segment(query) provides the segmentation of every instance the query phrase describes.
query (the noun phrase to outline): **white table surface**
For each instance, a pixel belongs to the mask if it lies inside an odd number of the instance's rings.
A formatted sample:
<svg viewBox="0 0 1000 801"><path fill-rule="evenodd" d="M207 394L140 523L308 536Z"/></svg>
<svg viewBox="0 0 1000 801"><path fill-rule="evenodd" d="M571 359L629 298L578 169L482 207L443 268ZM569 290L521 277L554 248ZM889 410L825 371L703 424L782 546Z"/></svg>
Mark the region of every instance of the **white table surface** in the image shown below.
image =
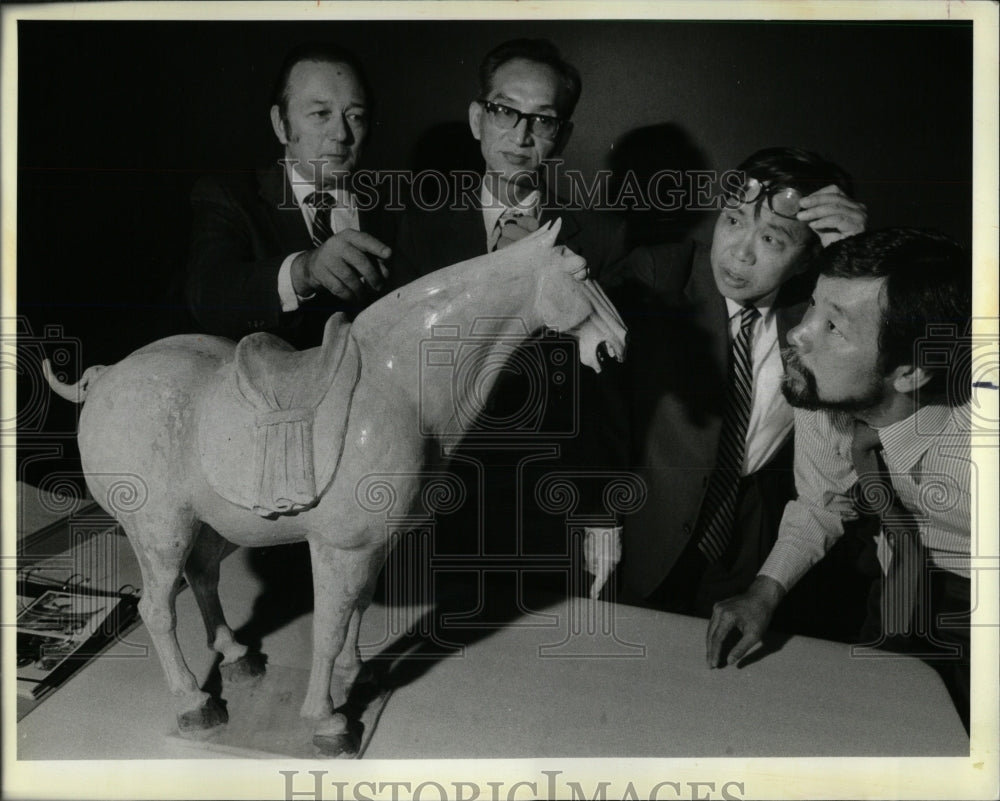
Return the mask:
<svg viewBox="0 0 1000 801"><path fill-rule="evenodd" d="M513 622L447 657L397 663L420 674L393 691L364 759L479 757L577 757L952 756L968 754L969 742L940 679L927 665L909 658L852 658L847 645L800 637L791 638L779 650L741 669L708 670L704 655L705 621L626 606L576 600L559 602L537 616ZM17 724L18 759L90 759L225 758L216 752L191 749L166 739L175 721L162 672L143 625L82 670ZM246 622L263 585L249 567L248 552L241 549L223 561L220 594L234 629ZM303 614L262 639L270 663L306 669L310 656L311 614ZM393 651L392 644L423 610L373 606L366 617L361 639L366 657ZM207 677L213 661L190 590L178 595L179 641L196 676Z"/></svg>

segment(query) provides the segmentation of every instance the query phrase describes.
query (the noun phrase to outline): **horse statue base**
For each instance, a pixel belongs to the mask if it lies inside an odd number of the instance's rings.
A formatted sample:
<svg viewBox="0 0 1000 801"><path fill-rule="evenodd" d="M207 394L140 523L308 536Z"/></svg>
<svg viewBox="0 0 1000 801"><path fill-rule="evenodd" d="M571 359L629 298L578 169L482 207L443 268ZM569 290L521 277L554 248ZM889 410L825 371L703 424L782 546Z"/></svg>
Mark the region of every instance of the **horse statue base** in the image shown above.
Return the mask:
<svg viewBox="0 0 1000 801"><path fill-rule="evenodd" d="M379 718L392 692L373 681L358 681L353 688L347 705L349 724L347 732L323 739L317 738L314 724L299 715L299 707L305 697L309 678L309 669L270 664L262 680L247 684L230 684L223 674L227 713L240 724L217 726L200 733L174 730L167 734L167 739L188 748L245 758L361 758L371 739Z"/></svg>

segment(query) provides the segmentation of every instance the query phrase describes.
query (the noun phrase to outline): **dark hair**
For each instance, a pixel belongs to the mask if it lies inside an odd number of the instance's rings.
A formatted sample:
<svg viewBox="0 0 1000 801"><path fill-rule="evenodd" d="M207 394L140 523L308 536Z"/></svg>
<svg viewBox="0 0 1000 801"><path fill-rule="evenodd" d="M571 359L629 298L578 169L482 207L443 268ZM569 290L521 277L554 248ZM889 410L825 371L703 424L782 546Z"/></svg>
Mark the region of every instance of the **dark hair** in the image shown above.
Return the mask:
<svg viewBox="0 0 1000 801"><path fill-rule="evenodd" d="M742 162L736 169L762 182L775 186L795 188L803 195L811 194L819 189L832 184L837 186L847 195L853 197L853 183L851 177L843 168L814 152L795 147L773 147L756 151Z"/></svg>
<svg viewBox="0 0 1000 801"><path fill-rule="evenodd" d="M492 81L497 70L507 62L517 59L522 59L546 65L552 68L558 74L562 92L557 99L561 116L566 120L571 117L580 96L582 87L580 75L576 68L564 60L555 45L548 39L516 39L502 43L489 52L482 61L479 71L480 97L485 99L492 89Z"/></svg>
<svg viewBox="0 0 1000 801"><path fill-rule="evenodd" d="M970 257L955 241L936 231L901 228L891 228L863 233L839 241L826 248L817 261L820 274L830 278L885 278L885 298L879 345L879 361L885 373L904 363L919 366L932 372L932 380L920 391L936 394L946 393L951 404L965 403L971 391L971 346L972 270ZM925 345L927 359L921 356L921 342Z"/></svg>
<svg viewBox="0 0 1000 801"><path fill-rule="evenodd" d="M794 147L772 147L756 151L737 166L737 170L770 186L795 188L804 196L830 185L837 185L848 197L853 197L853 182L851 176L844 169L814 152ZM803 255L806 274L796 281L804 285L809 282L814 274L812 262L823 247L817 235L811 237L808 249Z"/></svg>
<svg viewBox="0 0 1000 801"><path fill-rule="evenodd" d="M364 92L367 105L372 106L372 94L360 60L350 51L336 44L327 42L309 42L297 45L286 53L273 88L271 99L272 105L277 105L283 123L287 124L288 86L289 77L294 67L300 62L314 62L346 65L354 72Z"/></svg>

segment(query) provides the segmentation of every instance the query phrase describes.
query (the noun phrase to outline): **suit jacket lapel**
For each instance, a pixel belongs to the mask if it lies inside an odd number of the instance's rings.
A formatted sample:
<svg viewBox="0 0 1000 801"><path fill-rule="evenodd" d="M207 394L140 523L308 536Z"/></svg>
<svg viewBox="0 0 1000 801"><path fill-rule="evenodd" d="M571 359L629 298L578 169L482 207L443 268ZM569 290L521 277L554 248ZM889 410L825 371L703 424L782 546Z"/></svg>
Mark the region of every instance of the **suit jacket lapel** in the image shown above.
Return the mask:
<svg viewBox="0 0 1000 801"><path fill-rule="evenodd" d="M259 193L266 203L270 217L274 225L279 242L291 251L305 250L313 247L310 235L301 211L295 202L293 194L282 164L277 164L259 172Z"/></svg>
<svg viewBox="0 0 1000 801"><path fill-rule="evenodd" d="M713 358L713 364L705 366L707 375L700 378L720 383L724 389L727 374L730 348L728 325L729 317L724 297L719 293L712 274L709 251L707 247L699 245L694 254L695 261L687 284L684 290L684 296L695 315L697 327L711 337L711 341L709 351Z"/></svg>
<svg viewBox="0 0 1000 801"><path fill-rule="evenodd" d="M557 244L569 244L581 230L576 214L571 210L564 207L566 205L560 203L555 193L546 187L541 200L541 210L539 216L539 223L541 227L549 222L558 219L562 220L560 232L557 238Z"/></svg>
<svg viewBox="0 0 1000 801"><path fill-rule="evenodd" d="M472 208L460 208L442 215L426 215L429 221L441 220L442 224L440 230L428 230L424 234L435 239L431 244L434 248L438 248L445 257L442 261L442 265L450 265L487 253L488 243L481 209L477 206Z"/></svg>

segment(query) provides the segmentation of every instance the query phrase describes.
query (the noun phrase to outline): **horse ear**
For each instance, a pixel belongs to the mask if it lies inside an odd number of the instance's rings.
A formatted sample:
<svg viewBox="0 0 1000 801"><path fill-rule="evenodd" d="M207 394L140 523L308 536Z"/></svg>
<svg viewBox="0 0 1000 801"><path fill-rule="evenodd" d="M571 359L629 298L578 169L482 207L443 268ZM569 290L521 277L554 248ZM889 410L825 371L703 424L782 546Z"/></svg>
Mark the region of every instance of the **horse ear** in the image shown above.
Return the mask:
<svg viewBox="0 0 1000 801"><path fill-rule="evenodd" d="M550 221L545 228L544 241L546 246L551 247L555 244L558 234L561 229L561 218L557 218L553 221Z"/></svg>

